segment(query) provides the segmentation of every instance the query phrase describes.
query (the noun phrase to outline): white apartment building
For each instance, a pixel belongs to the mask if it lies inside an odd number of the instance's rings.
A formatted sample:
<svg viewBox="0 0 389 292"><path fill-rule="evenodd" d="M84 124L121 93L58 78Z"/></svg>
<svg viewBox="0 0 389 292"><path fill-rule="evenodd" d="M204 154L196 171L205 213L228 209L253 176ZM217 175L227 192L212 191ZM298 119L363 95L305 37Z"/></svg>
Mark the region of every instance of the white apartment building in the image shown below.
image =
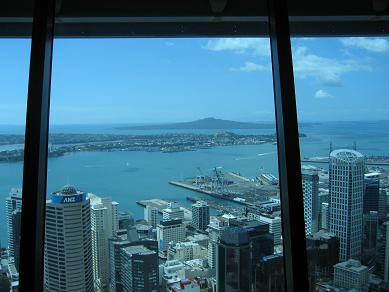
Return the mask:
<svg viewBox="0 0 389 292"><path fill-rule="evenodd" d="M12 257L16 256L15 255L14 244L14 237L12 223L12 216L13 212L17 210L21 210L22 206L22 190L18 188L13 188L10 192L8 197L6 199L6 220L8 235L8 255Z"/></svg>
<svg viewBox="0 0 389 292"><path fill-rule="evenodd" d="M119 228L118 217L118 203L112 200L110 197L104 198L99 197L93 194L89 194L91 213L91 228L92 246L93 268L93 277L96 291L105 291L109 286L109 278L110 274L109 267L109 238L113 237Z"/></svg>
<svg viewBox="0 0 389 292"><path fill-rule="evenodd" d="M179 219L183 221L184 221L184 210L182 209L181 208L177 202L169 202L168 204L168 208L162 210L163 221L167 221L172 220Z"/></svg>
<svg viewBox="0 0 389 292"><path fill-rule="evenodd" d="M144 219L154 228L156 228L158 223L158 209L155 207L150 206L146 206L144 210Z"/></svg>
<svg viewBox="0 0 389 292"><path fill-rule="evenodd" d="M198 243L190 242L179 242L174 245L170 246L168 252L168 259L171 260L178 260L182 262L183 262L195 259L199 259L207 256L207 249L203 247L201 247Z"/></svg>
<svg viewBox="0 0 389 292"><path fill-rule="evenodd" d="M167 250L170 244L175 244L173 243L181 242L185 240L185 235L186 233L185 226L180 219L175 219L177 220L161 221L157 226L157 233L158 247L160 252L168 251Z"/></svg>
<svg viewBox="0 0 389 292"><path fill-rule="evenodd" d="M317 171L303 170L302 173L303 200L304 204L305 235L312 235L318 231L319 211L318 201L319 189L319 177Z"/></svg>

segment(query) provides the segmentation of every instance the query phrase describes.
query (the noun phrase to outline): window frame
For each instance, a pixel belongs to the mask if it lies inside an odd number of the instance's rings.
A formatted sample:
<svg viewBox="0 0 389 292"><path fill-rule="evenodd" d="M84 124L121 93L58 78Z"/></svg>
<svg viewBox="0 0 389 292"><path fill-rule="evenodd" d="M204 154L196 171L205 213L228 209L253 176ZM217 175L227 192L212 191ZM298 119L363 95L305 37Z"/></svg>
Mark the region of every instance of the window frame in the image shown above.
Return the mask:
<svg viewBox="0 0 389 292"><path fill-rule="evenodd" d="M33 17L26 9L22 14L12 13L13 6L4 14L9 16L6 21L0 21L0 37L30 37L28 27L33 23L27 108L23 181L23 190L20 253L20 291L43 291L45 210L46 194L48 138L52 55L54 36L63 37L186 37L215 36L231 37L238 36L270 36L276 122L278 144L278 166L281 195L283 246L284 244L284 271L287 291L308 291L308 276L299 141L291 48L290 40L291 36L368 35L384 35L389 33L389 13L373 7L373 12L362 0L352 7L348 7L345 3L325 2L320 4L326 5L319 14L310 1L290 1L289 10L284 0L252 1L230 1L223 12L213 11L210 4L219 1L190 1L189 5L180 1L172 1L153 7L149 1L135 5L122 14L119 7L110 7L105 14L94 7L81 7L89 16L77 15L77 12L55 0L40 0L35 2ZM97 8L102 4L97 1ZM375 14L375 18L371 18L371 14Z"/></svg>

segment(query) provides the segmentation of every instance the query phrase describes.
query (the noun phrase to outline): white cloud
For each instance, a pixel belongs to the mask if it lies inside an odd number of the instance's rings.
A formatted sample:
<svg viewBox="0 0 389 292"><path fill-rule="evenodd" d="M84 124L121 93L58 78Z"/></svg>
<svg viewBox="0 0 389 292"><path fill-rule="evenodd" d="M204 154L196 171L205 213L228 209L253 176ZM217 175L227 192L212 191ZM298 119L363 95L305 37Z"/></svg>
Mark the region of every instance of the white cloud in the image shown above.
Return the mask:
<svg viewBox="0 0 389 292"><path fill-rule="evenodd" d="M170 47L174 45L174 43L169 41L166 41L165 44L165 46Z"/></svg>
<svg viewBox="0 0 389 292"><path fill-rule="evenodd" d="M293 54L294 68L295 76L300 78L313 77L317 79L321 82L327 85L341 85L341 75L348 72L357 71L370 71L371 69L369 66L361 64L356 61L351 59L342 61L337 60L323 57L310 53L306 47L301 46L294 49Z"/></svg>
<svg viewBox="0 0 389 292"><path fill-rule="evenodd" d="M268 66L251 62L244 62L246 63L242 66L238 68L231 68L232 71L251 72L266 71L271 71L271 67L269 64Z"/></svg>
<svg viewBox="0 0 389 292"><path fill-rule="evenodd" d="M270 56L270 43L268 38L221 38L213 40L209 40L204 47L209 50L218 52L221 51L230 51L236 53L248 53L257 54L263 56Z"/></svg>
<svg viewBox="0 0 389 292"><path fill-rule="evenodd" d="M322 99L333 98L333 96L324 90L320 89L315 92L315 96L314 97L318 99Z"/></svg>
<svg viewBox="0 0 389 292"><path fill-rule="evenodd" d="M354 47L367 50L368 51L378 53L382 53L389 52L389 43L386 39L382 38L376 38L356 37L351 37L347 38L342 38L341 41L343 45L350 47Z"/></svg>

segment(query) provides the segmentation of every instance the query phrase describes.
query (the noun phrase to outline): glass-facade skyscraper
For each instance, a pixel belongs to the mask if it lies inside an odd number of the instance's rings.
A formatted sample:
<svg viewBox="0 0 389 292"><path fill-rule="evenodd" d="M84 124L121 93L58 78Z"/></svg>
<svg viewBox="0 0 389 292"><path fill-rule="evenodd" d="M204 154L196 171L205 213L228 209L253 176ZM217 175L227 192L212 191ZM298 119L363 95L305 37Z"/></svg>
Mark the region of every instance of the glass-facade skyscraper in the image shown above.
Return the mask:
<svg viewBox="0 0 389 292"><path fill-rule="evenodd" d="M340 261L345 261L349 259L360 259L362 248L363 220L363 203L364 181L364 172L365 164L363 155L357 151L345 149L339 149L331 152L329 162L329 188L330 200L329 204L330 210L330 231L338 236L340 240Z"/></svg>
<svg viewBox="0 0 389 292"><path fill-rule="evenodd" d="M238 227L230 227L222 232L217 249L217 265L216 269L217 285L217 291L222 292L227 291L231 292L250 291L252 290L252 275L251 268L252 258L251 243L248 232L244 228Z"/></svg>

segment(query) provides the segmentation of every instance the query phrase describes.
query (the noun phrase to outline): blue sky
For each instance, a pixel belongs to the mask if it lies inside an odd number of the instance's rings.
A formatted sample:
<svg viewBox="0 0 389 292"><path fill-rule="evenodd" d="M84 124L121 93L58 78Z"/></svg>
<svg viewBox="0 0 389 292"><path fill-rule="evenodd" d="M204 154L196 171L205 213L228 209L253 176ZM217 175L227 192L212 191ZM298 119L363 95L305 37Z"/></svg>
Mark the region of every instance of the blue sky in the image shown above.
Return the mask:
<svg viewBox="0 0 389 292"><path fill-rule="evenodd" d="M274 121L274 109L269 40L248 38L210 39L59 39L55 41L54 50L51 104L51 124L149 123L187 121L207 117L212 117L244 121ZM298 112L300 121L375 120L388 119L389 109L389 38L299 38L292 41ZM0 124L24 124L26 103L30 44L30 40L0 39Z"/></svg>

